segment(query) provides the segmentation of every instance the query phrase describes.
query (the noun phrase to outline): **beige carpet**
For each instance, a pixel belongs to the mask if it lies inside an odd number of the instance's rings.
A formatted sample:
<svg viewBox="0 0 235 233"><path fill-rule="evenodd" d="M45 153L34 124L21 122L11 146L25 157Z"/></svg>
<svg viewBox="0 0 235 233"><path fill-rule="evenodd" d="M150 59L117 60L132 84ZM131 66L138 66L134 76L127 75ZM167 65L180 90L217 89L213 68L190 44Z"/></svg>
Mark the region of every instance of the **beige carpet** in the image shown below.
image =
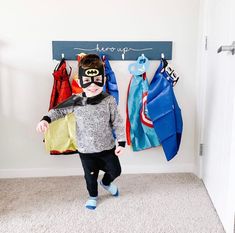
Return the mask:
<svg viewBox="0 0 235 233"><path fill-rule="evenodd" d="M84 208L84 204L87 198L87 194L83 177L62 177L40 178L8 179L0 179L0 233L42 233L46 232L51 233L113 233L224 233L223 228L202 182L197 177L192 174L142 174L140 175L123 175L116 180L121 193L120 197L116 198L108 195L105 190L99 187L99 200L97 209L93 211Z"/></svg>

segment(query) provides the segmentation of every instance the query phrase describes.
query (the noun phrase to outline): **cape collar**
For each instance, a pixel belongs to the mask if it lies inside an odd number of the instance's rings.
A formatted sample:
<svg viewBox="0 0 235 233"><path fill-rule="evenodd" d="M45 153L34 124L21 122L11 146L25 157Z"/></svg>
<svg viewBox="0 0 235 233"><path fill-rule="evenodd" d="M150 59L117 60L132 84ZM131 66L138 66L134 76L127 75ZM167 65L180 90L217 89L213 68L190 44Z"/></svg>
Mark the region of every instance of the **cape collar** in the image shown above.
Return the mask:
<svg viewBox="0 0 235 233"><path fill-rule="evenodd" d="M84 93L83 96L73 95L67 99L63 102L59 104L54 108L56 109L64 108L66 107L77 106L94 105L99 104L102 100L108 96L109 96L109 94L105 92L101 92L99 95L92 97L84 97Z"/></svg>

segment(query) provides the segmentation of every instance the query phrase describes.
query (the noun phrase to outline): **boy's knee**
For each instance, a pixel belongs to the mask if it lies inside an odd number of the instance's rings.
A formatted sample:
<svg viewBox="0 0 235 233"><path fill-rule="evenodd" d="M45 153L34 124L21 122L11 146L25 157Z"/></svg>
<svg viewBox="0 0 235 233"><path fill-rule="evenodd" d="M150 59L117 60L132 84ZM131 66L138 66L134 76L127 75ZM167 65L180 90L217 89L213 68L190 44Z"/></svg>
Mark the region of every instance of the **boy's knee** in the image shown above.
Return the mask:
<svg viewBox="0 0 235 233"><path fill-rule="evenodd" d="M89 182L96 182L97 178L97 173L95 172L87 172L84 176L85 180Z"/></svg>
<svg viewBox="0 0 235 233"><path fill-rule="evenodd" d="M120 176L122 171L121 172L121 167L118 168L114 170L116 171L113 171L112 176L113 174L113 178L115 178L119 176Z"/></svg>

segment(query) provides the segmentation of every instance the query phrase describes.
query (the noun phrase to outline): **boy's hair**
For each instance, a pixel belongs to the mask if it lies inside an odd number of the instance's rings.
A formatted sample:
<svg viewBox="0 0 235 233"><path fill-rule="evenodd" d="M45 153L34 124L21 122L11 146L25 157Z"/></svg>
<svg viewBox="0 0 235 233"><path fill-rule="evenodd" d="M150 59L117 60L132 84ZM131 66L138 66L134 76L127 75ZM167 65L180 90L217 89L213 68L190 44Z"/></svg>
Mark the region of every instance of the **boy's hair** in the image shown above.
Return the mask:
<svg viewBox="0 0 235 233"><path fill-rule="evenodd" d="M78 68L80 68L80 67L84 69L91 68L98 68L96 69L104 68L104 65L102 61L98 55L94 54L90 54L83 56L80 61L78 65Z"/></svg>

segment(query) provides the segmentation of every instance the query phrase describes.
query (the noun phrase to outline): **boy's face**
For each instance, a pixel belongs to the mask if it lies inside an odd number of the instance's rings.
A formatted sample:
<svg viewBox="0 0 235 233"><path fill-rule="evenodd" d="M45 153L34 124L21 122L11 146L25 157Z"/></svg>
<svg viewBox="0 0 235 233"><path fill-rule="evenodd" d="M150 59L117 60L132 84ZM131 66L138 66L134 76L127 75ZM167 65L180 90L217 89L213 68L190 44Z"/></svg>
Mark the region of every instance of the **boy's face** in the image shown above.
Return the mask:
<svg viewBox="0 0 235 233"><path fill-rule="evenodd" d="M103 91L103 86L99 86L102 85L102 75L98 75L100 76L95 76L93 79L94 82L92 82L92 78L87 76L82 76L82 80L83 84L89 84L90 82L90 85L86 87L83 87L83 91L84 91L87 97L91 97L95 96L99 94ZM96 85L95 83L99 84L101 85Z"/></svg>

